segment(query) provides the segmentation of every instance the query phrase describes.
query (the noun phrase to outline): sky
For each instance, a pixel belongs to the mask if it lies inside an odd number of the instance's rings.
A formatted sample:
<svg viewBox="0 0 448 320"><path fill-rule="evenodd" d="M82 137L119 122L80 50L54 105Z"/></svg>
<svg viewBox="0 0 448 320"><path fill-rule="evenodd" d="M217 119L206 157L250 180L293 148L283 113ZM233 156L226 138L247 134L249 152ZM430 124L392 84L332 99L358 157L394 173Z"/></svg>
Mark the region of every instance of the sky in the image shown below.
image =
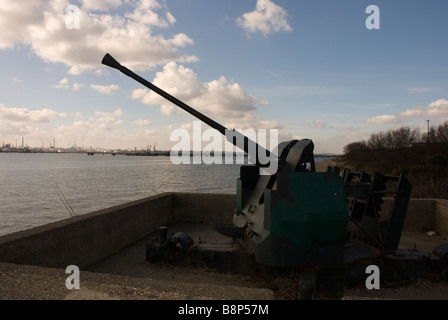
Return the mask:
<svg viewBox="0 0 448 320"><path fill-rule="evenodd" d="M448 2L444 0L244 0L82 0L26 1L0 0L0 143L24 144L31 147L48 147L55 141L56 147L67 148L71 146L118 149L140 149L156 145L158 150L170 150L177 142L169 138L175 129L186 129L192 136L195 118L116 70L100 64L104 54L109 53L123 65L229 129L278 130L279 142L294 139L313 139L316 153L342 153L345 144L368 139L372 133L408 126L426 132L428 121L433 127L448 120ZM204 124L199 134L207 129Z"/></svg>

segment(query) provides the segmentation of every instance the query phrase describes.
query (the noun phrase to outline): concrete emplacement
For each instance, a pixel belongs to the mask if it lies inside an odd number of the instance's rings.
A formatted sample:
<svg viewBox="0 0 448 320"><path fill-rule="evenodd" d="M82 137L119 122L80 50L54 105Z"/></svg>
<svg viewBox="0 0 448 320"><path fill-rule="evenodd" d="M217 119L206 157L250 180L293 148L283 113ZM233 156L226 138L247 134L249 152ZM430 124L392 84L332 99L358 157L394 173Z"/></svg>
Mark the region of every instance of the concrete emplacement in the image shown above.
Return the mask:
<svg viewBox="0 0 448 320"><path fill-rule="evenodd" d="M237 195L231 194L178 193L165 193L122 205L75 217L0 237L0 299L187 299L276 299L273 291L266 288L245 287L240 285L233 285L228 281L212 283L184 282L180 279L141 278L139 274L107 274L107 266L102 271L95 266L111 259L146 239L161 226L168 226L178 223L185 223L206 225L211 222L231 223ZM412 236L434 230L441 243L448 242L448 200L440 199L411 199L408 209L400 248L411 249L415 242L418 250L432 251L436 244L426 239L420 241ZM68 290L65 284L68 275L64 270L70 265L77 265L81 270L81 290ZM145 265L144 249L137 258L139 264ZM385 199L385 206L392 204L392 199Z"/></svg>

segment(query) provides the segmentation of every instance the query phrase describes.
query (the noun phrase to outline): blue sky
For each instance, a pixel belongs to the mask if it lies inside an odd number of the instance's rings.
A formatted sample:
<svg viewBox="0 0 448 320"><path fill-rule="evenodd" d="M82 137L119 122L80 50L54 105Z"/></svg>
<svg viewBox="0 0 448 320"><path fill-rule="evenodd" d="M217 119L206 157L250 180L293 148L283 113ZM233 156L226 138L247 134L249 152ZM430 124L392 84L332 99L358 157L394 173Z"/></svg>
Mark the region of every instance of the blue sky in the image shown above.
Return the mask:
<svg viewBox="0 0 448 320"><path fill-rule="evenodd" d="M414 0L381 1L327 0L300 1L296 0L148 0L144 1L114 0L54 1L32 0L26 1L0 0L0 142L15 144L23 138L28 146L48 146L55 138L57 147L76 146L131 149L157 144L157 149L169 150L176 142L170 141L170 133L179 128L191 130L194 119L117 71L101 65L101 59L107 51L124 65L230 129L279 129L279 141L306 138L314 140L315 152L341 153L344 146L351 142L368 139L371 133L407 126L425 131L428 119L433 126L448 120L448 42L446 38L448 30L448 2L441 0L418 1ZM379 8L379 29L368 29L365 22L373 12L365 13L370 4ZM79 29L74 28L74 11L66 9L71 5L79 9Z"/></svg>

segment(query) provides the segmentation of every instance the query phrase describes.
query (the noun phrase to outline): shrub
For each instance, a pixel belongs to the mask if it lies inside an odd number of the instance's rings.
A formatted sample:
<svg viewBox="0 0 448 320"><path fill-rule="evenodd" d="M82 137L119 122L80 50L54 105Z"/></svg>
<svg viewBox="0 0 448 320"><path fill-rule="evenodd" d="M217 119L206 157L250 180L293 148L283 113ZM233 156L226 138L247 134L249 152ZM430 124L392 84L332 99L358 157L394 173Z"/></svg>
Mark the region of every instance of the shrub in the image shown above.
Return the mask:
<svg viewBox="0 0 448 320"><path fill-rule="evenodd" d="M353 142L344 147L344 154L339 161L353 170L364 170L372 174L376 171L386 174L397 175L402 174L406 175L413 185L413 197L427 197L448 198L448 121L430 130L430 138L428 142L428 135L420 135L417 129L406 127L372 134L368 141Z"/></svg>

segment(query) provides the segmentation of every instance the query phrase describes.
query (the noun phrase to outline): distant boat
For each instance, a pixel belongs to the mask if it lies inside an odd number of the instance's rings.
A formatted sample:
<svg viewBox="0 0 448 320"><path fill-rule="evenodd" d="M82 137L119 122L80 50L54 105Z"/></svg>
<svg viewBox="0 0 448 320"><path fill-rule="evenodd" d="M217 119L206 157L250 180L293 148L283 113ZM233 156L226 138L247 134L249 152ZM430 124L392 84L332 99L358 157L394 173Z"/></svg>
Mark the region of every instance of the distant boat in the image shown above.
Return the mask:
<svg viewBox="0 0 448 320"><path fill-rule="evenodd" d="M94 153L95 152L87 152L87 155L90 155L88 156L92 155L93 157Z"/></svg>

